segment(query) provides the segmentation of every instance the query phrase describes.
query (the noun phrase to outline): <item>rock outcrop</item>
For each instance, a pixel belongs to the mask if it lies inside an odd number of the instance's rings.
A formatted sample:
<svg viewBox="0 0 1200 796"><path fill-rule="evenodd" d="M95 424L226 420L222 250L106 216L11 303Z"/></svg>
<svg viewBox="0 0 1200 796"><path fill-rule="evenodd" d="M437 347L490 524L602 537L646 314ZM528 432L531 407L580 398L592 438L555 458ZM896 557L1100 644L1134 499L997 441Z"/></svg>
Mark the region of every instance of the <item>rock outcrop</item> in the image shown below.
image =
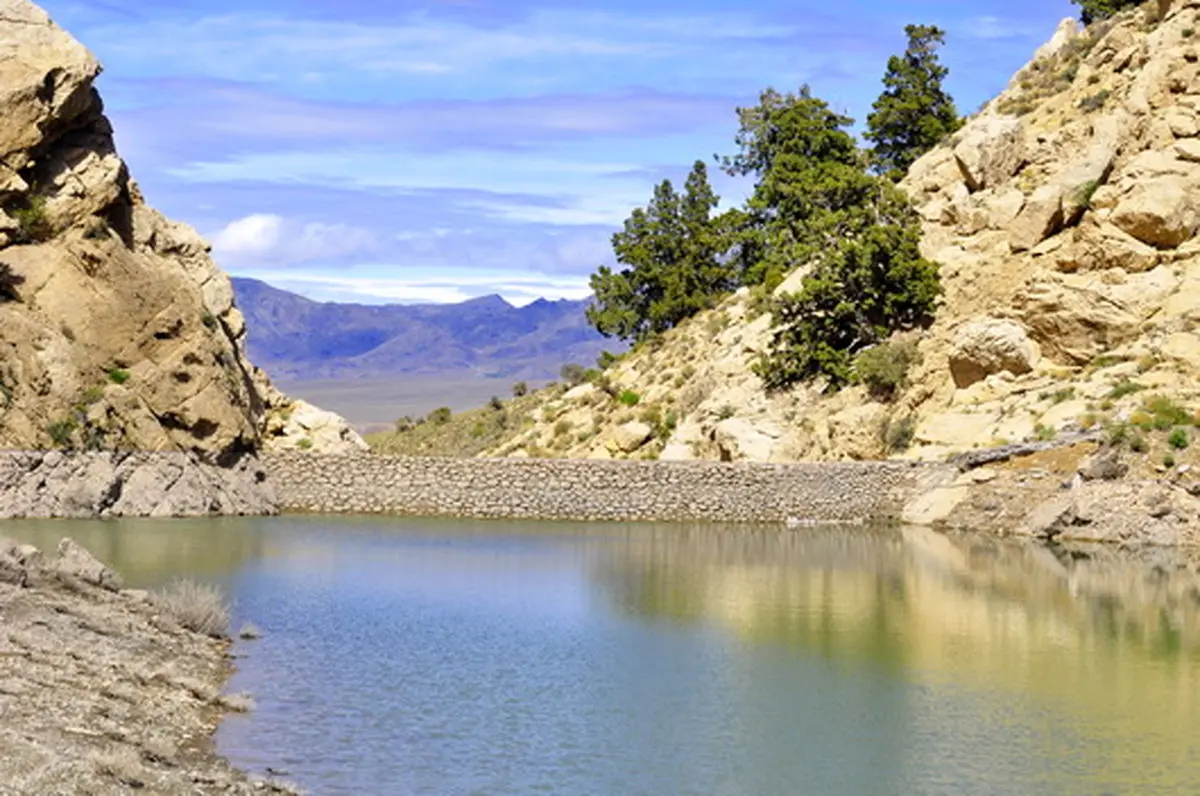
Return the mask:
<svg viewBox="0 0 1200 796"><path fill-rule="evenodd" d="M271 389L265 375L250 363L243 348L247 324L235 304L230 280L209 257L210 246L192 228L169 220L147 206L114 146L113 132L93 83L101 68L90 53L27 0L0 0L0 447L14 449L69 448L190 452L224 464L263 447L265 423L272 410L286 411L289 401ZM314 450L331 436L340 452L357 437L343 425L339 433L313 436ZM269 442L287 445L292 433L271 433Z"/></svg>

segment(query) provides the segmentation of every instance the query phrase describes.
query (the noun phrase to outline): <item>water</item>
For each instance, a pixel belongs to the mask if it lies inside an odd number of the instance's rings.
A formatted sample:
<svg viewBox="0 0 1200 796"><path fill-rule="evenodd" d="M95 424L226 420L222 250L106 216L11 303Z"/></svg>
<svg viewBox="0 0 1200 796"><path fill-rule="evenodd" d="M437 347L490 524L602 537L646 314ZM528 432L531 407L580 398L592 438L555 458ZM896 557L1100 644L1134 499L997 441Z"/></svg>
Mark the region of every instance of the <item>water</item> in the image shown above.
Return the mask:
<svg viewBox="0 0 1200 796"><path fill-rule="evenodd" d="M1200 579L1186 554L1163 551L1136 556L1102 548L1063 549L912 531L771 530L328 518L280 518L262 520L7 523L0 532L50 547L68 533L118 566L132 586L153 586L181 573L220 582L235 600L235 624L251 619L266 632L263 640L236 643L238 670L230 689L252 692L258 709L224 722L217 747L237 764L258 771L278 769L313 794L994 794L1200 794Z"/></svg>

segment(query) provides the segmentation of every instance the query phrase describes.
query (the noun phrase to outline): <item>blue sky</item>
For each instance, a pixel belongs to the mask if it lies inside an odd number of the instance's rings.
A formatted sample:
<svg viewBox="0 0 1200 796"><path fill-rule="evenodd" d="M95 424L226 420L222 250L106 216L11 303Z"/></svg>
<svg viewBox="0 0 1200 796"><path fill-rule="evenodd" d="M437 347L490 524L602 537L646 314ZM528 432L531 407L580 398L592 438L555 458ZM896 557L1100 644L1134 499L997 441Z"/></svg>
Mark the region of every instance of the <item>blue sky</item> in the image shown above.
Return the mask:
<svg viewBox="0 0 1200 796"><path fill-rule="evenodd" d="M609 236L664 176L681 181L693 160L732 152L736 106L753 104L762 87L790 90L809 82L816 94L861 122L877 94L887 56L903 49L906 22L937 23L949 32L943 59L952 70L950 88L965 113L996 93L1063 19L1077 10L1066 0L876 0L731 2L715 0L610 0L599 2L505 0L44 0L49 13L95 52L106 67L100 83L122 152L151 204L207 234L223 267L320 299L364 301L453 301L495 292L519 304L537 297L584 297L588 274L611 259ZM748 188L714 170L714 184L727 204L739 204Z"/></svg>

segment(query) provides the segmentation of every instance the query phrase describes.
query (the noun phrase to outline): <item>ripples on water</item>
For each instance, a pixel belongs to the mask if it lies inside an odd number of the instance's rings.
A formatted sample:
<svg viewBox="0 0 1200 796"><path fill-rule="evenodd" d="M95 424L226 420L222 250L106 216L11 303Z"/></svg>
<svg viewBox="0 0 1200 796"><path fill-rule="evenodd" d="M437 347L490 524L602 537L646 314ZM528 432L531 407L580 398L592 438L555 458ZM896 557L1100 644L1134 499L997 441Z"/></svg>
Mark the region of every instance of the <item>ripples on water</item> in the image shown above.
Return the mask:
<svg viewBox="0 0 1200 796"><path fill-rule="evenodd" d="M237 644L239 670L230 688L253 692L259 709L224 722L217 743L236 763L256 770L281 769L313 794L1159 794L1200 792L1200 579L1186 553L1158 551L1134 555L1103 548L1061 548L910 530L762 530L679 527L283 518L266 520L13 524L5 532L51 546L67 532L119 566L134 585L149 585L181 572L220 581L231 591L238 616L264 628L265 639Z"/></svg>

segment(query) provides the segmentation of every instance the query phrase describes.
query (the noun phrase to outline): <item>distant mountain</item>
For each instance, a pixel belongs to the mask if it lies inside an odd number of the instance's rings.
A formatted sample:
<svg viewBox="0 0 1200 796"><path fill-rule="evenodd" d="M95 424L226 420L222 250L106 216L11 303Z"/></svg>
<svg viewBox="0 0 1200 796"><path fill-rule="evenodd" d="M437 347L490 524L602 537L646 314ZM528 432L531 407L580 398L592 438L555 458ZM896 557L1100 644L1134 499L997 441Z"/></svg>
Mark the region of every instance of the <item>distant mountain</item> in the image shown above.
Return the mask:
<svg viewBox="0 0 1200 796"><path fill-rule="evenodd" d="M585 322L586 301L538 301L516 308L497 295L485 296L457 304L371 305L317 302L252 279L233 278L237 301L248 322L248 351L253 360L276 378L298 380L383 377L466 372L488 377L536 380L557 377L562 363L575 362L591 366L602 349L615 350L621 346L600 336Z"/></svg>

